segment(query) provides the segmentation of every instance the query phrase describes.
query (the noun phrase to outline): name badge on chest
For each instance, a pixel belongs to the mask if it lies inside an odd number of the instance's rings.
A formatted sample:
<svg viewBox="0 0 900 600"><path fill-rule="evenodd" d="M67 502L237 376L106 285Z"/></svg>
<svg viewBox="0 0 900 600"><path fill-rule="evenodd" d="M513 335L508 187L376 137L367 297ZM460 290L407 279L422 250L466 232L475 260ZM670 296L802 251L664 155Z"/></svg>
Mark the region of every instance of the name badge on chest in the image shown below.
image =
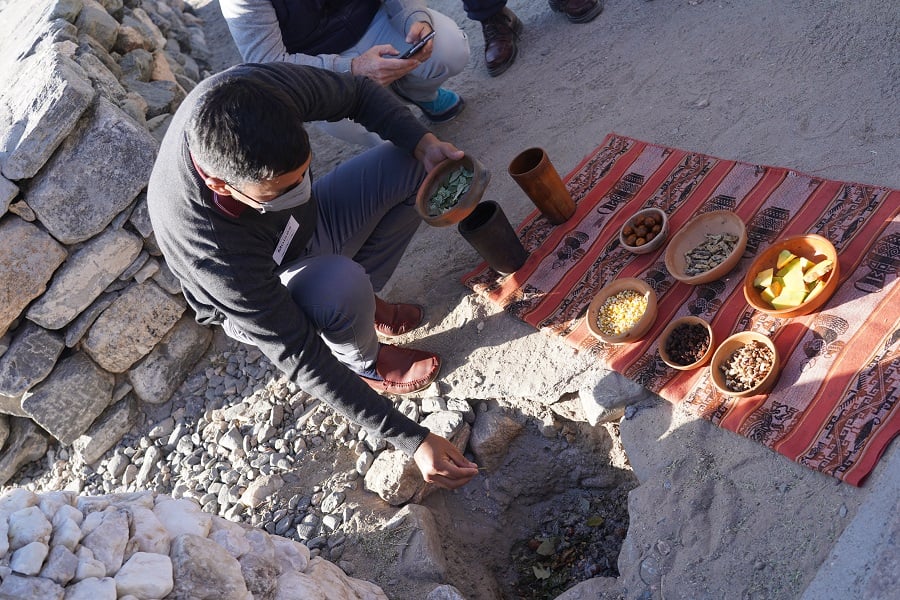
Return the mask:
<svg viewBox="0 0 900 600"><path fill-rule="evenodd" d="M281 265L283 260L292 241L299 228L299 224L293 216L290 217L283 231L273 254L273 258L277 265Z"/></svg>

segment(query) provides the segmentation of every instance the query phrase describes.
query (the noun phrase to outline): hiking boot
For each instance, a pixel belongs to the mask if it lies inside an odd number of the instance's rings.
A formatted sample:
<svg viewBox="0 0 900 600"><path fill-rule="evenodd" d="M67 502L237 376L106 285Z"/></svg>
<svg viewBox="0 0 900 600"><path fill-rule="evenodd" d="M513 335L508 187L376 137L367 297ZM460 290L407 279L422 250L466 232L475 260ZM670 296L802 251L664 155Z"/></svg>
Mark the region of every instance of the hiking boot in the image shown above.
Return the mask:
<svg viewBox="0 0 900 600"><path fill-rule="evenodd" d="M484 40L485 62L490 76L497 76L505 72L514 61L517 55L517 41L522 29L522 23L512 11L505 7L500 12L486 20L482 22Z"/></svg>
<svg viewBox="0 0 900 600"><path fill-rule="evenodd" d="M603 0L548 0L549 7L555 12L563 12L571 23L586 23L592 20L603 11Z"/></svg>
<svg viewBox="0 0 900 600"><path fill-rule="evenodd" d="M413 304L397 303L389 303L376 296L375 328L378 333L386 337L397 337L415 329L423 322L423 310L421 306Z"/></svg>
<svg viewBox="0 0 900 600"><path fill-rule="evenodd" d="M434 353L384 344L380 344L375 366L368 372L358 376L373 389L381 393L388 393L398 395L414 393L425 389L437 378L441 364L440 358Z"/></svg>
<svg viewBox="0 0 900 600"><path fill-rule="evenodd" d="M454 92L443 88L439 88L435 99L427 102L417 101L411 99L394 89L395 93L403 99L419 107L427 119L433 123L441 123L449 121L456 117L463 109L465 105L464 99Z"/></svg>

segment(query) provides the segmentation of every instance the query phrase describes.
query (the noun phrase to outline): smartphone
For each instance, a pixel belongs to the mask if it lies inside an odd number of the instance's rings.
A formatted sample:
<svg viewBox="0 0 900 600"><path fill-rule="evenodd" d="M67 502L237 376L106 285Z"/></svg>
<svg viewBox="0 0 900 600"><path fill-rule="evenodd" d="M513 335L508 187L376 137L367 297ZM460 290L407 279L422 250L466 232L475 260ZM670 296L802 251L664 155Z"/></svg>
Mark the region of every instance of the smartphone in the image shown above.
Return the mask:
<svg viewBox="0 0 900 600"><path fill-rule="evenodd" d="M398 58L403 59L409 59L421 50L425 46L427 42L434 38L435 34L435 31L431 31L431 32L400 55L399 54Z"/></svg>

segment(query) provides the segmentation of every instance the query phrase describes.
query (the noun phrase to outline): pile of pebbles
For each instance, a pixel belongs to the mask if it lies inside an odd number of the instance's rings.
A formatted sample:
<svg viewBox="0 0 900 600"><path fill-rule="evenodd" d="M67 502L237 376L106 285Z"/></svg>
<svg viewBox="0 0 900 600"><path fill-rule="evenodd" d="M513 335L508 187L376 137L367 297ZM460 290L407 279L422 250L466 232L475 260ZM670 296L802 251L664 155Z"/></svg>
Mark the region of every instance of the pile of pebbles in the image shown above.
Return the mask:
<svg viewBox="0 0 900 600"><path fill-rule="evenodd" d="M387 447L383 439L373 437L285 379L257 349L240 346L217 355L209 366L189 377L166 405L146 406L142 421L95 464L87 466L71 448L53 446L44 459L24 467L5 487L24 487L36 492L66 490L85 495L101 495L146 490L197 501L204 512L263 529L267 532L305 543L313 557L320 555L351 574L354 566L341 560L346 536L341 527L351 519L357 507L346 499L349 491L359 488L376 455ZM295 469L297 464L318 454L335 452L335 444L344 444L357 459L322 476L322 483L285 498L282 476ZM417 402L405 401L404 412L418 417L424 412Z"/></svg>

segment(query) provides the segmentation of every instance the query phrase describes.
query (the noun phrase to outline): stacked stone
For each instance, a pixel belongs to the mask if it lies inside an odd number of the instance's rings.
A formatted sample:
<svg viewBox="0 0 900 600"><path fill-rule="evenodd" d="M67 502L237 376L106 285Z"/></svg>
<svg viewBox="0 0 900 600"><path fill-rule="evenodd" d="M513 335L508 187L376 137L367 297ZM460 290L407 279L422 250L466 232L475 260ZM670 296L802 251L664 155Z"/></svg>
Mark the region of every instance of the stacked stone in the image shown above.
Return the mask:
<svg viewBox="0 0 900 600"><path fill-rule="evenodd" d="M66 490L92 496L150 491L193 500L203 511L306 544L312 555L327 558L352 576L356 567L342 558L348 537L354 533L361 489L373 492L392 505L418 503L434 490L425 484L412 459L345 419L286 380L256 348L239 345L214 357L215 363L189 377L166 404L154 408L160 414L133 428L113 449L101 454L56 447L20 472L12 484L34 490ZM481 403L478 413L464 400L442 397L434 388L421 398L406 398L397 406L408 415L471 452L481 466L497 468L523 426L521 420ZM318 480L298 482L295 474L306 462L332 465Z"/></svg>
<svg viewBox="0 0 900 600"><path fill-rule="evenodd" d="M50 492L40 495L18 487L0 497L0 597L45 599L49 600L171 598L219 598L223 600L326 598L353 600L387 600L382 590L373 583L351 578L332 563L310 555L306 545L201 512L196 503L147 492L93 497L76 497L72 492Z"/></svg>
<svg viewBox="0 0 900 600"><path fill-rule="evenodd" d="M133 424L139 403L161 403L168 399L208 346L212 333L196 325L188 313L177 282L160 256L149 221L144 192L162 134L186 93L206 74L199 65L209 58L199 20L178 0L38 0L0 5L0 448L0 482L6 482L21 465L43 455L51 438L96 457L115 443Z"/></svg>

